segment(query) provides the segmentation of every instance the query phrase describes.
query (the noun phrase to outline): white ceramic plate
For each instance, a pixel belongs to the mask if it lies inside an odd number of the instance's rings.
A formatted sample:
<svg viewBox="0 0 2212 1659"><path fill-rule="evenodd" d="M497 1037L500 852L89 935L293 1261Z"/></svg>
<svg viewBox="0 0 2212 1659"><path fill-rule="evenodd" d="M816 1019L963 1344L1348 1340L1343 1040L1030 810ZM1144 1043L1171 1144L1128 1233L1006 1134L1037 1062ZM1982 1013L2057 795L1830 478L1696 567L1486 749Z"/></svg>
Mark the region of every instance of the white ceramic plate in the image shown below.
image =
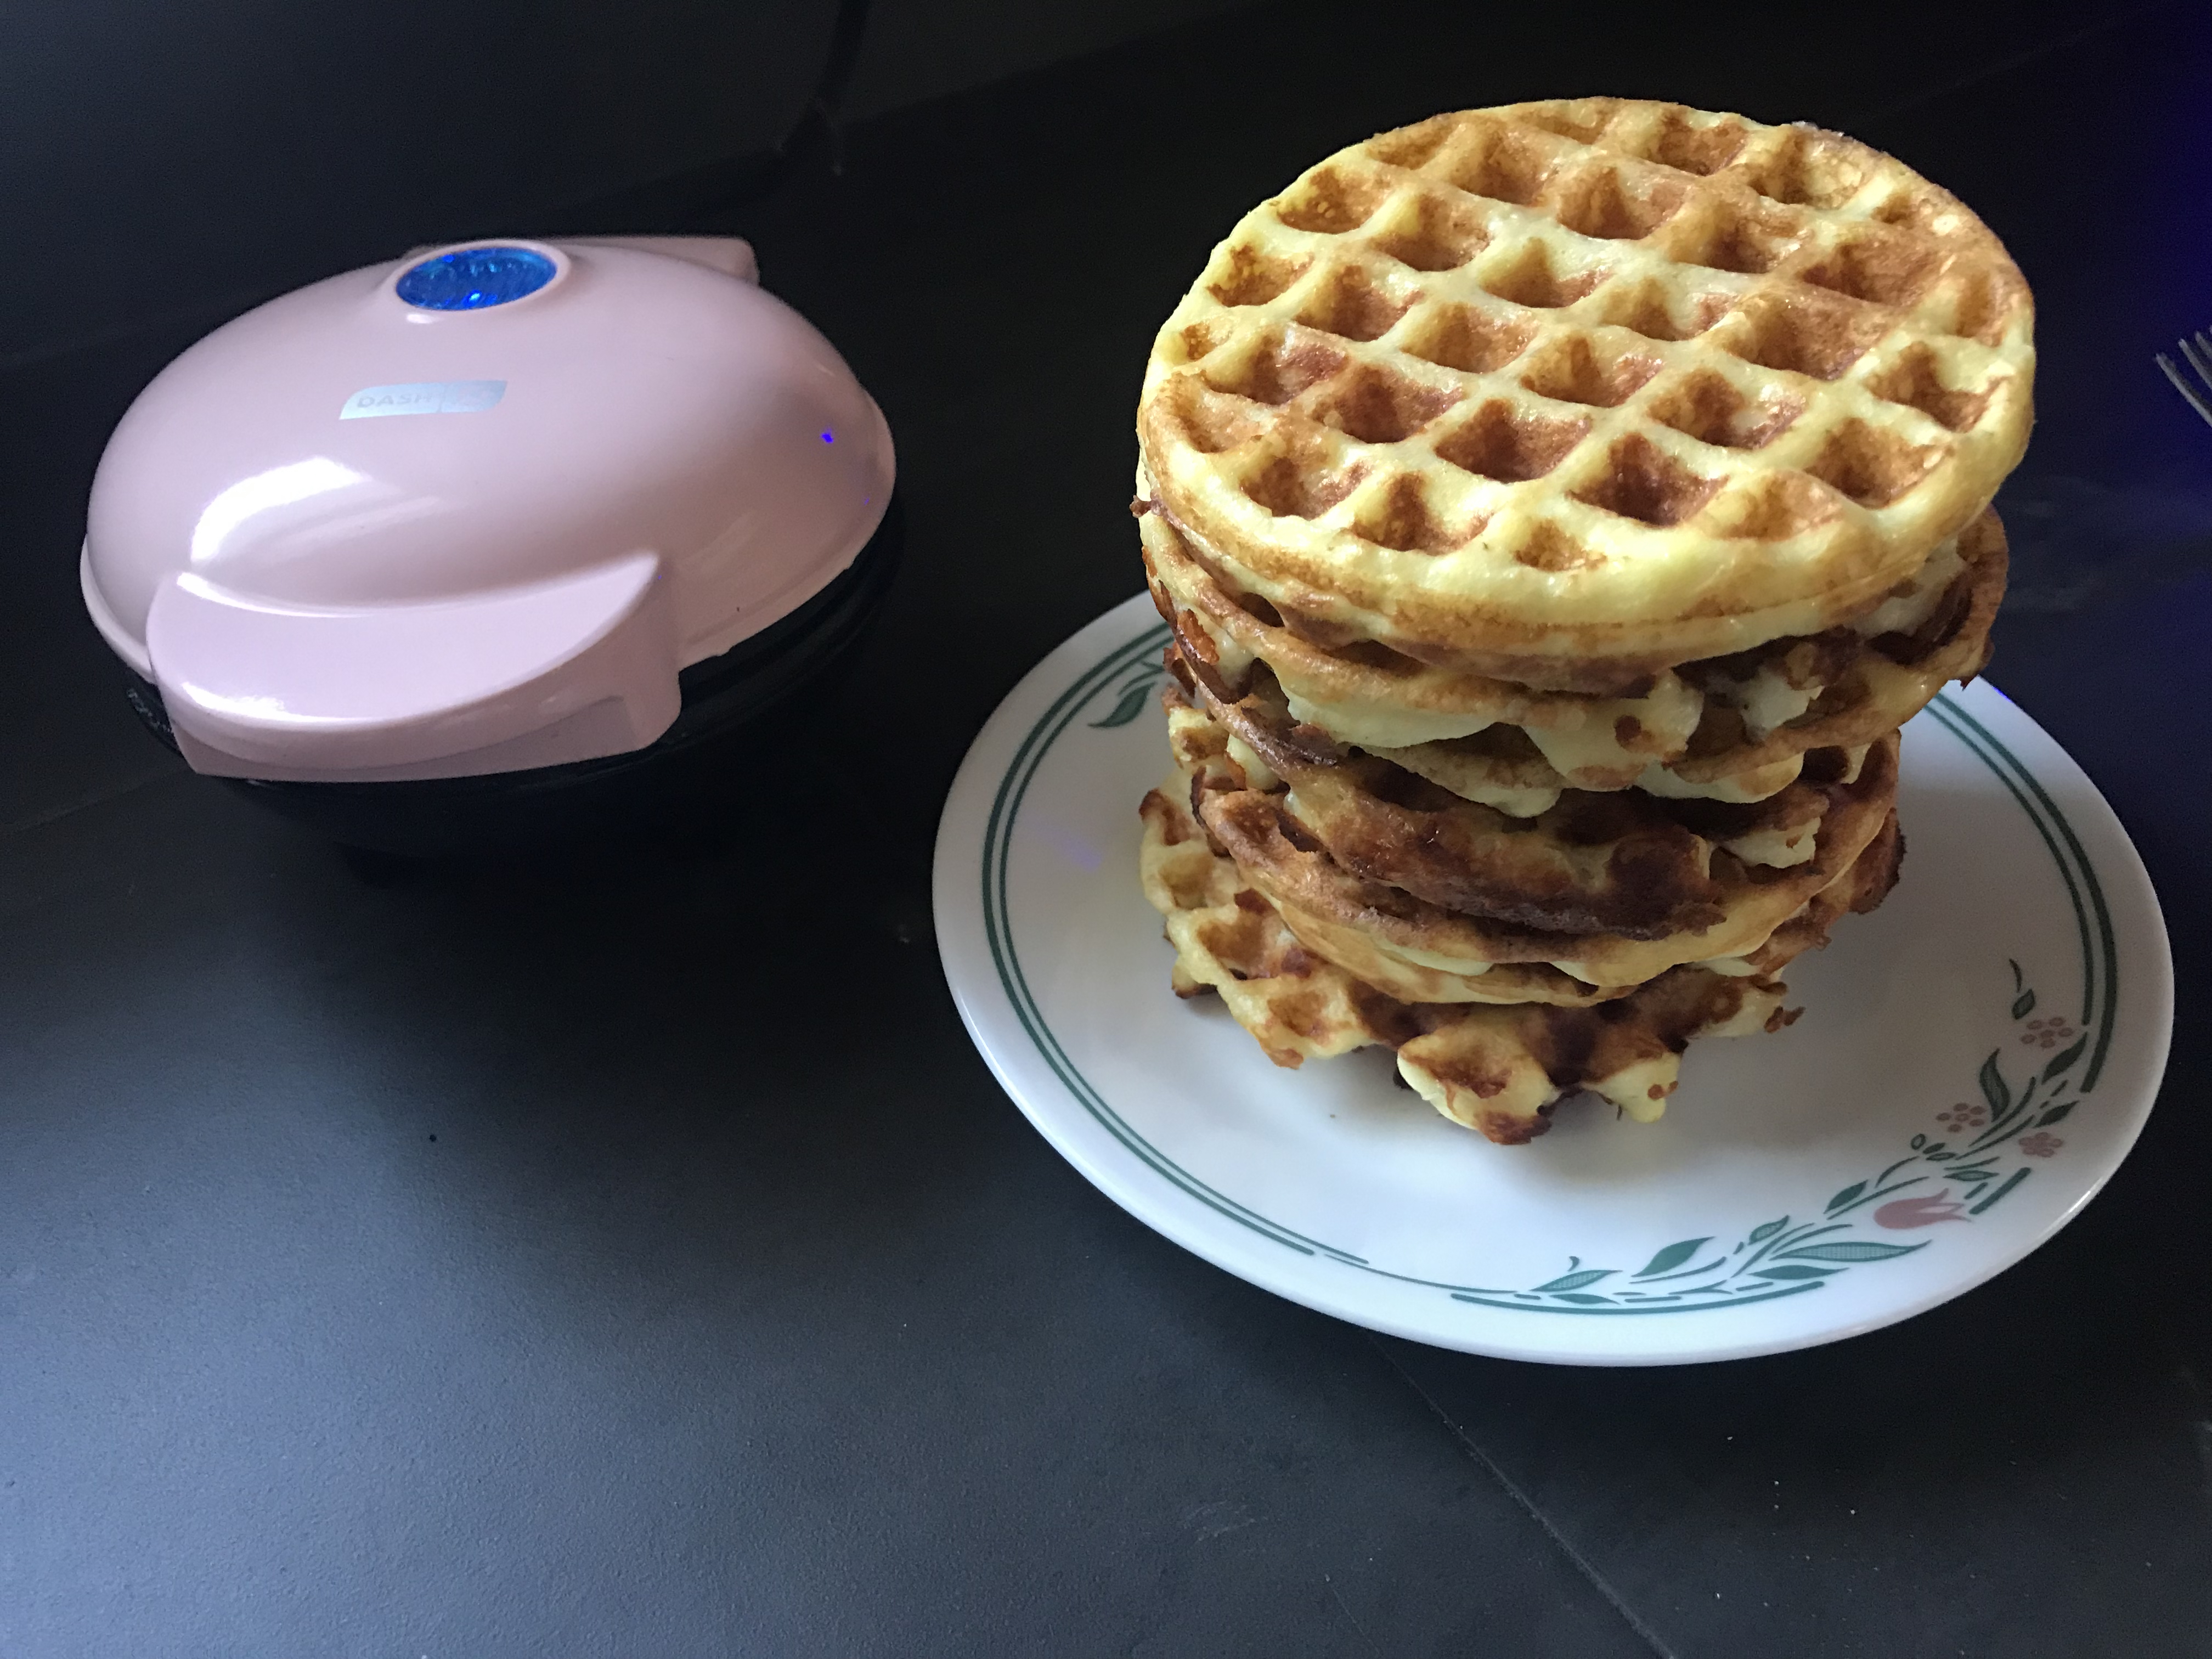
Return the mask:
<svg viewBox="0 0 2212 1659"><path fill-rule="evenodd" d="M1523 1148L1492 1146L1396 1086L1385 1050L1278 1070L1213 999L1183 1003L1170 991L1170 948L1137 882L1138 801L1170 771L1158 690L1164 628L1140 594L1080 631L1020 682L975 741L950 794L936 844L935 922L947 975L967 1027L1000 1082L1046 1138L1101 1190L1157 1231L1235 1274L1310 1307L1382 1331L1455 1349L1554 1363L1658 1364L1743 1357L1820 1344L1934 1308L2021 1259L2073 1217L2118 1167L2146 1120L2165 1061L2173 1007L2170 959L2157 904L2136 854L2094 786L2048 736L1988 684L1948 691L1907 729L1899 811L1909 845L1901 885L1877 914L1845 919L1831 946L1788 970L1799 1023L1782 1033L1693 1045L1663 1121L1638 1126L1587 1097L1563 1103L1551 1133Z"/></svg>

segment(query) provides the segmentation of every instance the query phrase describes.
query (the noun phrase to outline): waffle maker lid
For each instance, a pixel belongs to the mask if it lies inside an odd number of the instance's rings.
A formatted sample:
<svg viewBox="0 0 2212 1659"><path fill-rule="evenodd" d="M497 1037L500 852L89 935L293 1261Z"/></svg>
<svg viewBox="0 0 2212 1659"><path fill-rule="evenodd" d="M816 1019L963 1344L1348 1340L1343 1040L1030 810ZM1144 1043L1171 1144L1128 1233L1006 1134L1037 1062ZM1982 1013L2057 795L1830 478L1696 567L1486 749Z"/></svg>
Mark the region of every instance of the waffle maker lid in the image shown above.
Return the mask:
<svg viewBox="0 0 2212 1659"><path fill-rule="evenodd" d="M180 750L197 771L234 777L345 781L455 777L550 766L645 748L679 713L678 671L722 653L799 608L849 566L883 519L895 477L892 442L881 413L823 335L757 285L750 247L735 239L659 237L471 242L335 276L270 301L214 331L165 368L131 406L108 444L93 483L81 573L87 608L112 648L160 692Z"/></svg>

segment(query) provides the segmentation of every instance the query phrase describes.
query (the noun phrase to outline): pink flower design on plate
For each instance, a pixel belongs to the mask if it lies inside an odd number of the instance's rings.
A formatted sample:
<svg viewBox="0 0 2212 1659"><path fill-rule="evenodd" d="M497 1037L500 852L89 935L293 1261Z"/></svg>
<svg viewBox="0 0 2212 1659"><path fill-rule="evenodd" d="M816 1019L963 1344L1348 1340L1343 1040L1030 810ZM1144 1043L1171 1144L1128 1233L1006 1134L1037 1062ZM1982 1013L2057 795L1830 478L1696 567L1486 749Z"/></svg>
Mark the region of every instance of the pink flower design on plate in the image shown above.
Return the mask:
<svg viewBox="0 0 2212 1659"><path fill-rule="evenodd" d="M2045 1132L2039 1132L2022 1138L2019 1144L2021 1152L2027 1156L2039 1158L2048 1158L2065 1145L2062 1139Z"/></svg>
<svg viewBox="0 0 2212 1659"><path fill-rule="evenodd" d="M1892 1230L1905 1230L1965 1218L1966 1206L1954 1199L1941 1194L1927 1194L1892 1201L1875 1210L1872 1218L1877 1225Z"/></svg>
<svg viewBox="0 0 2212 1659"><path fill-rule="evenodd" d="M1937 1121L1948 1132L1956 1133L1980 1127L1988 1121L1986 1108L1972 1103L1960 1102L1946 1111L1937 1114Z"/></svg>
<svg viewBox="0 0 2212 1659"><path fill-rule="evenodd" d="M2075 1029L2062 1017L2053 1016L2047 1018L2028 1020L2019 1039L2025 1045L2049 1049L2072 1039L2076 1034Z"/></svg>

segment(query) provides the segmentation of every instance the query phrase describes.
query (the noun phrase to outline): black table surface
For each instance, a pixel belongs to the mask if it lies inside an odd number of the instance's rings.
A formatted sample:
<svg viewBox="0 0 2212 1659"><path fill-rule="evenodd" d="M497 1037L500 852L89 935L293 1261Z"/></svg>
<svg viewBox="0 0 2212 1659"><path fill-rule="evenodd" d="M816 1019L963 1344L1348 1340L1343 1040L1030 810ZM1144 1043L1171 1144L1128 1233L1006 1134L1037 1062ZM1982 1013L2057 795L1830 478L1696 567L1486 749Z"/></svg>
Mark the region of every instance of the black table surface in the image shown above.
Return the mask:
<svg viewBox="0 0 2212 1659"><path fill-rule="evenodd" d="M724 834L471 864L366 866L187 773L137 730L76 598L76 551L92 463L135 390L212 317L11 374L0 406L0 1654L830 1653L2039 1655L2212 1653L2212 1346L2206 1066L2212 438L2152 369L2150 352L2212 318L2212 33L2197 5L2051 24L1890 3L1817 28L1736 15L1427 9L1311 3L1251 10L855 129L842 161L724 223L756 239L768 280L840 343L898 433L910 557L856 676L770 756ZM942 793L979 722L1042 652L1137 586L1128 414L1149 334L1237 216L1337 145L1437 109L1590 89L1632 91L1851 130L1958 191L2006 237L2039 294L2040 428L2003 501L2017 561L1993 678L2085 764L2142 849L2172 927L2184 1009L2164 1097L2132 1159L2074 1225L1997 1280L1906 1324L1818 1351L1723 1365L1624 1371L1531 1367L1384 1340L1250 1288L1150 1233L1064 1165L996 1088L957 1022L932 945L927 866ZM566 228L653 228L636 200Z"/></svg>

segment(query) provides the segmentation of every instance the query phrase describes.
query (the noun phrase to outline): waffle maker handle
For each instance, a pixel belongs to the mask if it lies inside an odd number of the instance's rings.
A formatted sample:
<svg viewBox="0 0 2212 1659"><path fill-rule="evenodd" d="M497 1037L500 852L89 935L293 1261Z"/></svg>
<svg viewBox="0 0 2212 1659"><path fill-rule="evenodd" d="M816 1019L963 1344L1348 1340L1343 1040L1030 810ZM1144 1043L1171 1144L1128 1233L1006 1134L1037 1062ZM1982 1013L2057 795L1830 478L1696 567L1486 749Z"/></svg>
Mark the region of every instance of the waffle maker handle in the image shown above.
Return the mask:
<svg viewBox="0 0 2212 1659"><path fill-rule="evenodd" d="M148 653L180 750L194 769L210 775L343 781L438 778L551 765L632 750L650 744L673 722L681 707L673 635L658 556L638 551L555 580L441 603L308 610L246 601L187 573L173 579L157 593L148 620ZM303 769L296 757L308 732L319 764ZM281 700L265 694L270 684L287 688Z"/></svg>

